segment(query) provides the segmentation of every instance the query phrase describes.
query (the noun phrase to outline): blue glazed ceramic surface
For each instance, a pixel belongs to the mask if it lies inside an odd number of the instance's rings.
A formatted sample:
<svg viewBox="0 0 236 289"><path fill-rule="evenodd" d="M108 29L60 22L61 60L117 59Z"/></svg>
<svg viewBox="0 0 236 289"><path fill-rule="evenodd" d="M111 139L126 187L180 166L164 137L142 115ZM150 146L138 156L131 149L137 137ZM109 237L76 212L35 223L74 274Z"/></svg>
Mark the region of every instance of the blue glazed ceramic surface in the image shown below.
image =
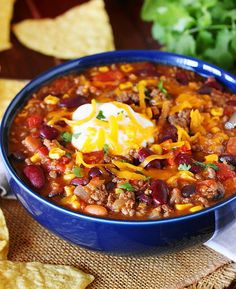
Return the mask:
<svg viewBox="0 0 236 289"><path fill-rule="evenodd" d="M204 242L210 239L221 228L228 225L236 219L236 196L230 198L214 206L196 213L179 217L160 220L136 221L125 221L106 219L83 215L58 206L48 201L35 193L20 180L10 164L7 157L7 146L8 132L11 122L19 108L21 108L34 91L54 78L64 74L75 72L80 72L89 67L117 62L153 61L153 62L182 67L186 69L192 70L204 76L213 76L233 91L236 92L236 78L228 73L217 67L196 59L175 54L156 51L137 51L117 51L99 54L85 57L62 64L40 75L29 83L13 100L9 106L3 118L1 125L0 137L1 145L1 155L5 166L8 179L12 190L16 195L18 199L25 208L33 217L37 221L43 226L53 233L73 243L89 249L104 251L108 253L129 254L157 254L163 252L168 252Z"/></svg>

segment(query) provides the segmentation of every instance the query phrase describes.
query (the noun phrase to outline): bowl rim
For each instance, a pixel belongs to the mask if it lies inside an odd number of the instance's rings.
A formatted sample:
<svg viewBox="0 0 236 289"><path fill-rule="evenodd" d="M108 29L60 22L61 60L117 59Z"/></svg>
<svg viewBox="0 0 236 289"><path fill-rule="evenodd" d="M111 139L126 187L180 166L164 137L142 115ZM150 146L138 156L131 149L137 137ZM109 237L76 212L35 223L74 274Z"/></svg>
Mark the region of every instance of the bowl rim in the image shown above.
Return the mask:
<svg viewBox="0 0 236 289"><path fill-rule="evenodd" d="M10 114L18 109L20 101L28 94L38 90L40 86L58 76L70 73L82 64L88 67L96 66L98 64L88 65L86 64L100 61L99 65L111 63L144 61L157 62L154 57L165 58L164 64L181 67L185 69L192 70L199 74L204 74L215 77L229 87L229 81L231 84L231 88L236 91L236 77L233 75L216 66L195 58L178 54L153 50L115 50L117 51L105 52L83 57L65 62L49 69L34 78L14 97L8 106L3 116L0 126L0 152L5 168L17 184L32 197L43 203L43 204L61 212L77 218L80 218L95 222L102 223L129 225L140 225L151 226L157 224L173 223L190 219L205 215L218 209L236 200L236 196L231 196L214 205L194 213L167 218L152 220L132 220L104 218L84 214L80 212L76 212L67 208L60 206L55 203L51 202L44 197L36 193L22 181L13 168L13 167L8 159L7 152L4 143L4 137L9 131L8 123L12 123L9 119ZM21 103L23 103L31 96L29 96ZM204 72L204 66L208 69Z"/></svg>

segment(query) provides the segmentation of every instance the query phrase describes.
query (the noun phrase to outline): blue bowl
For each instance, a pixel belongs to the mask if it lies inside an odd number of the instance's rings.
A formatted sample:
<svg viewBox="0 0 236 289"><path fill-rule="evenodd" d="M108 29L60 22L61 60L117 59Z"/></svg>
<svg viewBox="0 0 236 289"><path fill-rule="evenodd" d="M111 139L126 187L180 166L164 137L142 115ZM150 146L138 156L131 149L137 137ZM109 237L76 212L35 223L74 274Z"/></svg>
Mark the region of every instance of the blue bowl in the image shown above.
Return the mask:
<svg viewBox="0 0 236 289"><path fill-rule="evenodd" d="M99 54L85 57L65 63L49 70L33 80L22 90L17 95L10 104L2 119L0 135L1 147L1 153L10 186L20 202L36 221L53 233L73 243L86 248L105 252L123 254L152 254L172 251L207 241L222 228L228 225L236 219L236 196L227 199L211 207L195 213L178 217L158 220L134 221L115 220L104 218L98 218L74 212L50 202L33 191L19 178L8 160L8 146L7 142L10 128L13 119L18 110L21 108L34 91L38 90L40 86L44 85L56 77L73 72L81 72L90 67L118 62L125 62L148 61L180 67L194 71L206 77L213 76L232 91L236 92L236 78L228 73L217 67L202 61L189 57L156 51L139 51L117 51Z"/></svg>

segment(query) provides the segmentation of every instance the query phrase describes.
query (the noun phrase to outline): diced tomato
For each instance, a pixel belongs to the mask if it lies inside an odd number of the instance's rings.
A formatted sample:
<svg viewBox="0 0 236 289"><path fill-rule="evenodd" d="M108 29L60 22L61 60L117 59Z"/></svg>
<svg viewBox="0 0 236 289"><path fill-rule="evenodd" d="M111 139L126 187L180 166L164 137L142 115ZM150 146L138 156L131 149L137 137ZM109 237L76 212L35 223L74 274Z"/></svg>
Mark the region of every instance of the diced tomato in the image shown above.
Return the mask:
<svg viewBox="0 0 236 289"><path fill-rule="evenodd" d="M43 120L43 118L39 115L32 115L34 116L29 116L27 119L27 121L29 128L38 128L41 124Z"/></svg>
<svg viewBox="0 0 236 289"><path fill-rule="evenodd" d="M226 106L224 109L224 115L229 116L231 116L232 115L234 111L234 107L232 106Z"/></svg>
<svg viewBox="0 0 236 289"><path fill-rule="evenodd" d="M71 160L71 159L65 156L63 156L60 158L60 162L63 164L68 164Z"/></svg>
<svg viewBox="0 0 236 289"><path fill-rule="evenodd" d="M217 178L221 181L224 181L230 178L234 178L236 175L236 173L231 169L229 165L221 163L217 163L217 167L220 169L215 173L217 174Z"/></svg>
<svg viewBox="0 0 236 289"><path fill-rule="evenodd" d="M42 146L38 149L38 153L43 156L47 156L49 152L47 147L46 146Z"/></svg>
<svg viewBox="0 0 236 289"><path fill-rule="evenodd" d="M236 192L236 177L232 178L228 178L227 180L225 180L223 184L225 189L226 193L229 193Z"/></svg>
<svg viewBox="0 0 236 289"><path fill-rule="evenodd" d="M66 169L65 164L59 163L57 163L55 167L55 170L60 173L64 173L65 169Z"/></svg>
<svg viewBox="0 0 236 289"><path fill-rule="evenodd" d="M124 74L121 72L117 70L112 70L107 72L101 73L93 77L93 81L104 82L110 82L119 81L123 79L124 78Z"/></svg>
<svg viewBox="0 0 236 289"><path fill-rule="evenodd" d="M86 153L84 155L84 161L89 164L95 164L100 162L104 157L104 151L94 151L96 152Z"/></svg>
<svg viewBox="0 0 236 289"><path fill-rule="evenodd" d="M230 137L227 144L227 150L231 155L236 156L236 137Z"/></svg>

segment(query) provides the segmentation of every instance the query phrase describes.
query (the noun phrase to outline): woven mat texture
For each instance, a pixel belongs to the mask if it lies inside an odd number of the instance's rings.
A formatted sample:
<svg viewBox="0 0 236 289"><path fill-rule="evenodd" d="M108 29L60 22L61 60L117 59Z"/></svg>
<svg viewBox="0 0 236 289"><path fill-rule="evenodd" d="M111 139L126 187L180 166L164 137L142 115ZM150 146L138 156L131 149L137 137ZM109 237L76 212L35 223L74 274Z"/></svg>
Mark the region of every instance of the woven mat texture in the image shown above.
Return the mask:
<svg viewBox="0 0 236 289"><path fill-rule="evenodd" d="M221 276L228 276L228 283L234 279L236 268L232 267L229 260L221 255L203 246L196 247L180 252L159 257L130 257L112 256L83 249L77 246L72 245L65 241L53 235L43 228L31 218L17 201L9 200L1 200L0 205L4 212L9 230L10 234L10 246L9 259L15 261L38 261L43 263L73 265L95 276L95 280L87 289L162 289L183 288L192 285L190 288L223 288L224 282L222 283ZM215 282L218 287L207 287L202 283L204 287L197 287L202 286L200 282L207 282L208 278L211 286ZM218 273L216 270L221 267ZM200 280L199 284L195 284ZM210 276L202 278L208 275ZM231 274L226 273L231 272Z"/></svg>

